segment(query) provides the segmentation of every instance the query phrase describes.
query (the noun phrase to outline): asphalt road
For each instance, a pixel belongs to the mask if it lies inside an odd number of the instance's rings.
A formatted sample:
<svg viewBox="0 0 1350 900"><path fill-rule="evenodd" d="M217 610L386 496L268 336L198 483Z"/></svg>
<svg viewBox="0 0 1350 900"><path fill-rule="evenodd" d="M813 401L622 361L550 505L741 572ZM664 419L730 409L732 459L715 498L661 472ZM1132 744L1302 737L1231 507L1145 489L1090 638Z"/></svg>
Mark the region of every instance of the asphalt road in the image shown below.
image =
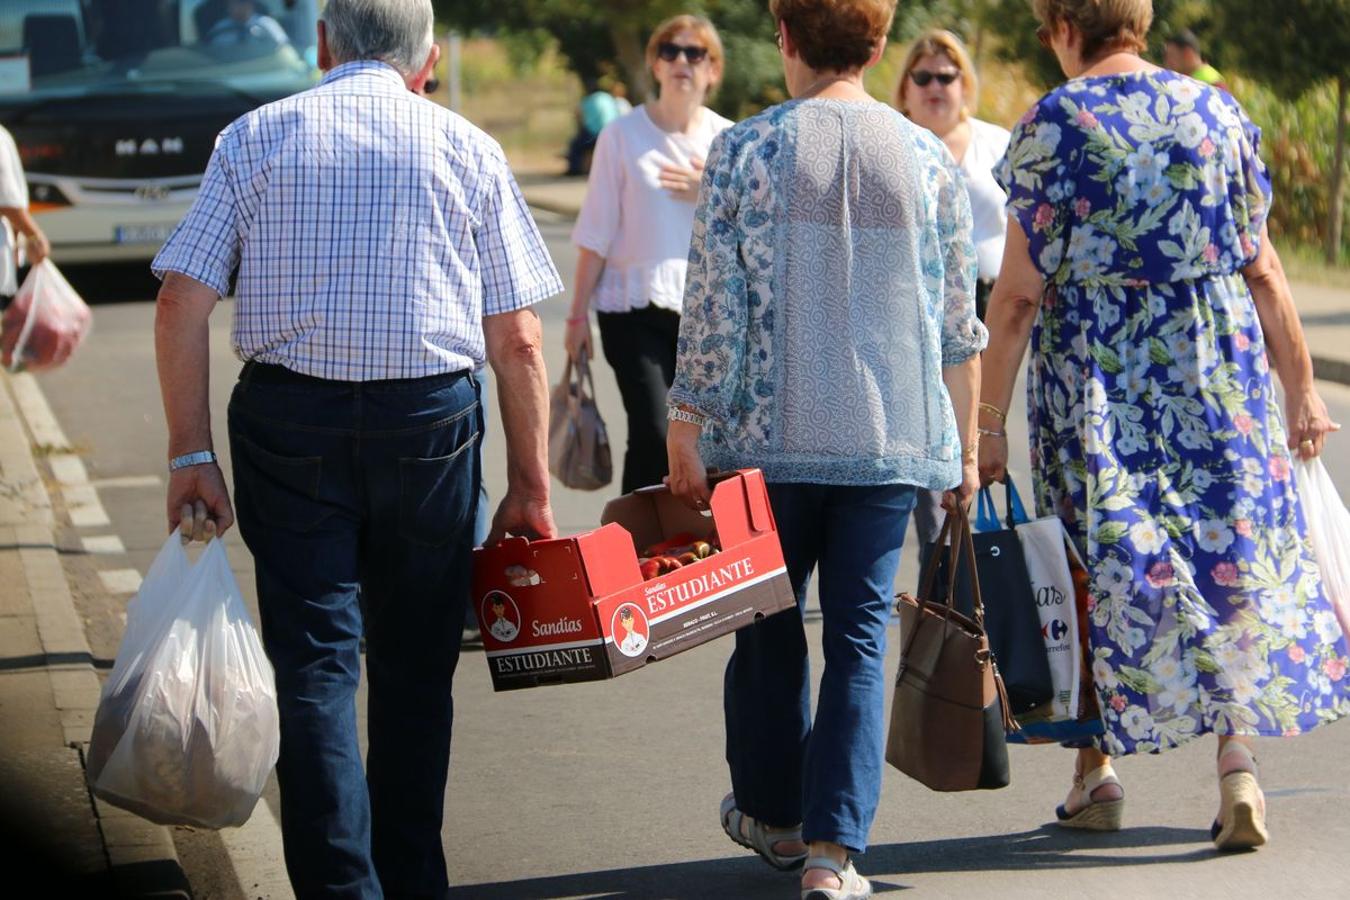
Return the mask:
<svg viewBox="0 0 1350 900"><path fill-rule="evenodd" d="M444 836L457 896L468 898L763 898L795 896L795 878L772 871L721 834L715 810L728 785L722 754L720 679L730 642L721 640L613 681L494 695L481 651L464 654L456 687L456 726ZM1014 784L996 793L940 796L888 769L871 849L858 863L882 893L907 889L938 897L1150 896L1225 897L1313 894L1344 896L1349 889L1350 725L1339 723L1295 740L1263 742L1259 747L1274 843L1257 853L1219 859L1207 840L1218 797L1212 776L1213 741L1199 741L1159 758L1127 758L1117 765L1130 799L1125 831L1105 836L1070 834L1048 824L1069 783L1071 755L1054 748L1012 748ZM94 335L68 368L42 377L41 383L61 425L82 454L112 524L104 529L70 529L61 537L70 547L92 534L116 534L125 554L66 557L96 657L114 657L127 595L110 596L98 572L113 569L147 570L165 535L162 484L165 436L151 347L153 310L141 281L111 283L95 272L78 278L88 297L115 297L96 306ZM197 896L231 898L286 895L249 878L258 862L227 856L229 838L179 828L174 837ZM228 348L229 304L212 317L212 399L218 450L229 464L222 420L237 366ZM594 527L606 496L555 489L555 512L564 533ZM610 370L596 370L600 402L617 443L624 433L621 406ZM564 298L542 304L551 370L560 371ZM494 496L504 486L504 457L494 405L487 441L486 472ZM550 246L569 284L572 265L566 223L540 219ZM254 603L250 557L232 532L226 546L249 604ZM1350 388L1322 386L1338 420L1350 423ZM1341 450L1327 455L1334 477L1350 497L1350 455ZM907 549L899 584L913 584L913 550ZM253 849L275 868L279 847ZM276 813L275 788L263 800ZM1013 468L1025 477L1024 457Z"/></svg>

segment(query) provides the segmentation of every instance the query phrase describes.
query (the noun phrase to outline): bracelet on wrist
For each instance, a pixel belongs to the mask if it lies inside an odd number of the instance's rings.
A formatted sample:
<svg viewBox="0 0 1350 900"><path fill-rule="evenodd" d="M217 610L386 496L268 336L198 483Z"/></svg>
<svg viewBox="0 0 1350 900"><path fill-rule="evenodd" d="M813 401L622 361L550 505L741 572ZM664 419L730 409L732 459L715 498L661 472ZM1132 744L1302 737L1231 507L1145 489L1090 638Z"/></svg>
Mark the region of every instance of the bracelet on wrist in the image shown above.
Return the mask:
<svg viewBox="0 0 1350 900"><path fill-rule="evenodd" d="M978 435L985 437L1002 438L1006 438L1007 436L1006 431L996 431L979 428L977 430Z"/></svg>
<svg viewBox="0 0 1350 900"><path fill-rule="evenodd" d="M679 406L671 406L668 410L668 421L678 421L696 425L701 428L707 423L707 416L693 410Z"/></svg>
<svg viewBox="0 0 1350 900"><path fill-rule="evenodd" d="M1006 423L1007 416L1006 412L991 404L983 401L979 403L979 410L988 412L996 418L1002 423Z"/></svg>

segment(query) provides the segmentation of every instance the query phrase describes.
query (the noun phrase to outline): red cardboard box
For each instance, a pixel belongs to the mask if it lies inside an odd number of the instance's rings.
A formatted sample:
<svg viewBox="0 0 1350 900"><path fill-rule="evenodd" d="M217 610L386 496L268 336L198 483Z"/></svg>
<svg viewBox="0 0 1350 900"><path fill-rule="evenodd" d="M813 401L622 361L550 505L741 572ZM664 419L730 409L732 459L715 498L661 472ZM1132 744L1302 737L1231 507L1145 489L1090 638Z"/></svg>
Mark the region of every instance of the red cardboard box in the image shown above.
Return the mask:
<svg viewBox="0 0 1350 900"><path fill-rule="evenodd" d="M498 546L478 549L474 553L473 597L495 691L611 678L724 635L765 616L796 606L761 471L750 468L715 477L708 515L688 508L662 487L645 488L613 500L605 507L600 528L570 537L534 542L512 537ZM640 574L637 551L683 531L705 540L716 534L722 549L710 556L645 582Z"/></svg>

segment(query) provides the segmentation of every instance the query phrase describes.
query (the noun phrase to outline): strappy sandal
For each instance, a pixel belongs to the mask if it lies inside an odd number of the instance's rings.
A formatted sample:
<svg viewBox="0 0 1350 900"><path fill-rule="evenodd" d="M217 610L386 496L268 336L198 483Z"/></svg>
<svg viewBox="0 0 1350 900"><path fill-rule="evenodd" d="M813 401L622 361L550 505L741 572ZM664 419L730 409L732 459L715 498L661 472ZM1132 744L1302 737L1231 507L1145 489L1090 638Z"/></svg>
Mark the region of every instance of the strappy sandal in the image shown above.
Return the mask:
<svg viewBox="0 0 1350 900"><path fill-rule="evenodd" d="M1265 809L1264 796L1256 777L1256 759L1248 747L1235 741L1227 744L1219 762L1234 751L1244 756L1250 768L1232 771L1220 778L1221 803L1219 817L1211 826L1211 838L1220 851L1232 851L1253 849L1266 843L1269 837L1265 822Z"/></svg>
<svg viewBox="0 0 1350 900"><path fill-rule="evenodd" d="M1097 801L1092 799L1093 792L1103 785L1112 784L1124 788L1108 762L1085 775L1075 773L1074 788L1070 799L1081 799L1086 805L1073 814L1068 814L1067 803L1056 808L1056 814L1059 825L1069 828L1097 831L1116 831L1121 828L1125 798Z"/></svg>
<svg viewBox="0 0 1350 900"><path fill-rule="evenodd" d="M801 900L863 900L872 896L872 888L870 882L856 872L851 859L841 865L829 857L812 857L805 861L804 869L820 869L830 871L840 879L841 887L837 889L818 887L801 889Z"/></svg>
<svg viewBox="0 0 1350 900"><path fill-rule="evenodd" d="M723 830L738 845L754 851L772 867L781 871L790 871L802 866L808 855L804 852L798 855L787 855L776 853L773 845L786 842L802 842L801 826L785 829L774 829L743 813L736 807L734 793L729 793L721 803L720 818Z"/></svg>

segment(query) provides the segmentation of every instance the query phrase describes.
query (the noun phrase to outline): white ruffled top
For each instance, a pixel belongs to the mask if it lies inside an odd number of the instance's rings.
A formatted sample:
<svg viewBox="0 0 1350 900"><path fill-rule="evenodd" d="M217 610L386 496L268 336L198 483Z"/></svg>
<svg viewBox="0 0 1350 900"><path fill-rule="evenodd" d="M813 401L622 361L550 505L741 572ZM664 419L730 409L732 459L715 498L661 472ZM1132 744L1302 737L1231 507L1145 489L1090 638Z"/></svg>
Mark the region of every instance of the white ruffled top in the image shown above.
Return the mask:
<svg viewBox="0 0 1350 900"><path fill-rule="evenodd" d="M669 133L657 127L643 105L605 126L597 141L585 200L572 234L573 244L603 256L606 263L592 300L592 307L601 312L627 312L650 304L679 312L682 306L689 249L695 204L672 197L659 183L660 168L667 163L688 166L690 157L706 159L713 137L734 123L704 107L693 134Z"/></svg>

